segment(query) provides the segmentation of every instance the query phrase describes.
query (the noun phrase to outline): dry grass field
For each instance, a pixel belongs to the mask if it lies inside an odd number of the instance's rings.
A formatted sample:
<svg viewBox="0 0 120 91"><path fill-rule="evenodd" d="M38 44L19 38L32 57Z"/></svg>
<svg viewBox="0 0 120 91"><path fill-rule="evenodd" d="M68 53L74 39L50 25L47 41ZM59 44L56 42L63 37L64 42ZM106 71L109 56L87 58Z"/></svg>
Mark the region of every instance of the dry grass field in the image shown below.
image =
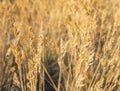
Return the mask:
<svg viewBox="0 0 120 91"><path fill-rule="evenodd" d="M120 0L0 0L0 91L120 91Z"/></svg>

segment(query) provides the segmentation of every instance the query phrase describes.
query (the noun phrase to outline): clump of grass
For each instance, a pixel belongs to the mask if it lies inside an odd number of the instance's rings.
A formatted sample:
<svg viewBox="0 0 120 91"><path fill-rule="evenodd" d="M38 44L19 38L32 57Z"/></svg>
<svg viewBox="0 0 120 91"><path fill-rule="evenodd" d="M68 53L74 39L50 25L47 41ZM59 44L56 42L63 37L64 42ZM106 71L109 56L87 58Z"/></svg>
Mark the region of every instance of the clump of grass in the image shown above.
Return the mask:
<svg viewBox="0 0 120 91"><path fill-rule="evenodd" d="M120 41L120 17L120 2L119 0L113 1L115 0L98 0L100 1L92 0L67 0L69 1L61 0L57 1L53 0L27 0L23 1L17 0L1 0L0 3L0 39L0 86L0 91L7 91L16 89L24 91L107 91L120 91L120 70L119 72L120 64Z"/></svg>

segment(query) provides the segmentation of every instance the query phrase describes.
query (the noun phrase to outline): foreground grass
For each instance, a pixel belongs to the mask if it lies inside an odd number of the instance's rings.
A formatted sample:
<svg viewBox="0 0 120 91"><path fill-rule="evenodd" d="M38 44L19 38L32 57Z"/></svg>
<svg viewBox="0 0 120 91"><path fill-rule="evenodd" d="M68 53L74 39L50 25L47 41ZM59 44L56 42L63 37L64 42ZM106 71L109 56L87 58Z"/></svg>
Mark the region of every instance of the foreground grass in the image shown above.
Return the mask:
<svg viewBox="0 0 120 91"><path fill-rule="evenodd" d="M0 65L0 91L15 91L13 90L22 91L83 91L119 91L120 89L120 42L120 0L83 0L35 0L23 0L25 1L17 0L2 0L0 3Z"/></svg>

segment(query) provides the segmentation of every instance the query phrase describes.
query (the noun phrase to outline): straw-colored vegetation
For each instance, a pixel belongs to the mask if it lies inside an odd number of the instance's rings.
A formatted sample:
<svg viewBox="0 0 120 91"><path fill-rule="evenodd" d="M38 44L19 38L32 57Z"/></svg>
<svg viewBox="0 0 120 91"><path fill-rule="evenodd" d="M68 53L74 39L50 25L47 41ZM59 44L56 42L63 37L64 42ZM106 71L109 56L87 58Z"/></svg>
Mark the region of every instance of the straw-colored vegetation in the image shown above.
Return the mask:
<svg viewBox="0 0 120 91"><path fill-rule="evenodd" d="M0 91L120 91L120 0L0 0Z"/></svg>

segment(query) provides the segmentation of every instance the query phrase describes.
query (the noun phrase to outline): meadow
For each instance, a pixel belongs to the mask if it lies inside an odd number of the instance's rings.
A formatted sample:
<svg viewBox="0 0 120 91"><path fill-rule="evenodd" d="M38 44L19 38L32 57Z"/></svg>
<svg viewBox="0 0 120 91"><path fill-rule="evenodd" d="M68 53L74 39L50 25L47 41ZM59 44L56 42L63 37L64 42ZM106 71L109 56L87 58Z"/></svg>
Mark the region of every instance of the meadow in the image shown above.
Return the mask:
<svg viewBox="0 0 120 91"><path fill-rule="evenodd" d="M120 91L120 0L0 0L0 91Z"/></svg>

